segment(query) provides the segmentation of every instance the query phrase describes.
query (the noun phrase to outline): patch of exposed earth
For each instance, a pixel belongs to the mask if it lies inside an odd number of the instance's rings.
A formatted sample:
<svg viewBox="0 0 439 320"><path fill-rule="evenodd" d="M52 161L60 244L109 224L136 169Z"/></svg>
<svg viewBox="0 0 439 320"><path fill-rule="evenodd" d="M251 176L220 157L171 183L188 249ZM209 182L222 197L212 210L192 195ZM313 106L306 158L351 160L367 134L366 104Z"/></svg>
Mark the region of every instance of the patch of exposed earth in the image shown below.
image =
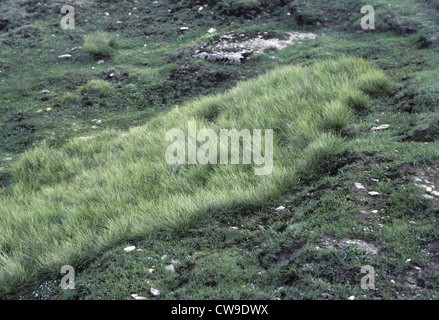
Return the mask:
<svg viewBox="0 0 439 320"><path fill-rule="evenodd" d="M429 125L428 127L417 130L413 132L413 134L402 139L400 140L403 141L407 141L426 142L430 142L434 141L439 138L439 121Z"/></svg>
<svg viewBox="0 0 439 320"><path fill-rule="evenodd" d="M324 248L332 250L332 249L337 250L342 250L349 246L353 246L367 253L372 255L376 255L379 253L379 249L376 245L357 239L348 239L346 238L340 239L329 237L324 237L317 242L320 248Z"/></svg>
<svg viewBox="0 0 439 320"><path fill-rule="evenodd" d="M434 198L439 199L439 161L435 161L431 166L426 167L422 167L416 168L412 166L408 166L404 167L401 171L402 174L410 174L410 178L413 183L418 186L424 189L426 193L424 197L432 199Z"/></svg>
<svg viewBox="0 0 439 320"><path fill-rule="evenodd" d="M248 59L255 53L261 53L270 50L281 50L296 41L311 39L316 39L317 35L313 33L298 33L300 32L290 33L262 32L249 32L245 33L230 33L223 35L214 37L205 44L195 53L194 57L212 62L216 62L233 65L238 65L244 62Z"/></svg>

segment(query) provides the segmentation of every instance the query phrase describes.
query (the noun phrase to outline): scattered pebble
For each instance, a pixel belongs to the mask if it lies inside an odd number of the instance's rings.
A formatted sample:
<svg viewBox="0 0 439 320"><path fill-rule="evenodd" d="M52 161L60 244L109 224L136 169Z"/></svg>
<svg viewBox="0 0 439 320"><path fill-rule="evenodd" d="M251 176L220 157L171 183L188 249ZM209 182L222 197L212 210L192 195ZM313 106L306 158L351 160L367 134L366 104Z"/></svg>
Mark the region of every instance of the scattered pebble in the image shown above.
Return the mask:
<svg viewBox="0 0 439 320"><path fill-rule="evenodd" d="M274 210L278 211L282 211L286 209L285 208L284 206L280 206Z"/></svg>
<svg viewBox="0 0 439 320"><path fill-rule="evenodd" d="M167 265L165 268L165 270L171 272L171 273L175 273L175 269L173 264L169 264L171 265Z"/></svg>
<svg viewBox="0 0 439 320"><path fill-rule="evenodd" d="M78 140L89 140L93 138L93 136L89 136L85 137L78 137Z"/></svg>
<svg viewBox="0 0 439 320"><path fill-rule="evenodd" d="M152 288L151 287L150 292L153 296L159 296L160 294L159 290L155 289L156 288Z"/></svg>
<svg viewBox="0 0 439 320"><path fill-rule="evenodd" d="M374 196L380 195L380 193L375 191L372 191L368 193L369 195Z"/></svg>
<svg viewBox="0 0 439 320"><path fill-rule="evenodd" d="M63 59L70 58L73 56L69 54L65 54L63 55L58 56L59 59Z"/></svg>
<svg viewBox="0 0 439 320"><path fill-rule="evenodd" d="M137 248L135 246L132 246L124 248L124 251L127 252L131 252L135 250Z"/></svg>
<svg viewBox="0 0 439 320"><path fill-rule="evenodd" d="M347 299L350 300L355 300L355 296L351 296Z"/></svg>
<svg viewBox="0 0 439 320"><path fill-rule="evenodd" d="M152 257L147 257L146 259L151 261L155 263L156 262L158 262L158 260Z"/></svg>
<svg viewBox="0 0 439 320"><path fill-rule="evenodd" d="M356 182L355 181L355 185L357 189L365 189L364 185L360 183Z"/></svg>
<svg viewBox="0 0 439 320"><path fill-rule="evenodd" d="M388 129L391 126L388 124L384 124L376 127L372 127L371 130L372 131L379 131Z"/></svg>

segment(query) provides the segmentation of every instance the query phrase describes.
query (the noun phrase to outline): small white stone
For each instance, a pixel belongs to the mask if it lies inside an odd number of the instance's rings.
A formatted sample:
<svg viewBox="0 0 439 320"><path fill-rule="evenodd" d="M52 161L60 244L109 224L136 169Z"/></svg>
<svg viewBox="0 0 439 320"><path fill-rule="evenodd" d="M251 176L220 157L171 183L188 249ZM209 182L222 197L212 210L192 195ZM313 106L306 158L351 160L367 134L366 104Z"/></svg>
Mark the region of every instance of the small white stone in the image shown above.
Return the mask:
<svg viewBox="0 0 439 320"><path fill-rule="evenodd" d="M364 185L360 183L356 182L355 181L355 185L357 189L365 189Z"/></svg>
<svg viewBox="0 0 439 320"><path fill-rule="evenodd" d="M160 294L159 290L155 289L156 288L152 288L151 287L150 292L153 296L159 296Z"/></svg>
<svg viewBox="0 0 439 320"><path fill-rule="evenodd" d="M368 193L369 195L374 196L380 195L380 193L375 191L372 191Z"/></svg>
<svg viewBox="0 0 439 320"><path fill-rule="evenodd" d="M355 296L351 296L347 299L350 300L355 300Z"/></svg>
<svg viewBox="0 0 439 320"><path fill-rule="evenodd" d="M73 56L69 54L66 54L58 56L59 59L71 58Z"/></svg>
<svg viewBox="0 0 439 320"><path fill-rule="evenodd" d="M280 206L274 210L278 211L282 211L286 209L285 208L284 206Z"/></svg>
<svg viewBox="0 0 439 320"><path fill-rule="evenodd" d="M175 273L175 269L173 264L172 264L165 266L165 270L171 272L171 273Z"/></svg>
<svg viewBox="0 0 439 320"><path fill-rule="evenodd" d="M78 137L78 140L89 140L95 137L91 136L88 136L86 137Z"/></svg>
<svg viewBox="0 0 439 320"><path fill-rule="evenodd" d="M372 131L379 131L386 130L391 126L388 124L384 124L376 127L372 127L371 130Z"/></svg>
<svg viewBox="0 0 439 320"><path fill-rule="evenodd" d="M216 33L217 30L214 28L210 28L208 31L209 35L210 34Z"/></svg>
<svg viewBox="0 0 439 320"><path fill-rule="evenodd" d="M127 252L131 252L135 250L137 248L135 246L132 246L124 248L124 251Z"/></svg>

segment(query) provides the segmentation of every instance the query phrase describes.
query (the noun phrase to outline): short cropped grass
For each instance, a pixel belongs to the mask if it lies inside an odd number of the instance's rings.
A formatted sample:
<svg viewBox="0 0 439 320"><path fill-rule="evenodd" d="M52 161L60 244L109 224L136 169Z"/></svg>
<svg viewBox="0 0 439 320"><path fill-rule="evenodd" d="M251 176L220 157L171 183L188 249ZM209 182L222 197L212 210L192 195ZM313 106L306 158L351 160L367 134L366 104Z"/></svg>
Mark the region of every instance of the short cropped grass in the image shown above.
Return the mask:
<svg viewBox="0 0 439 320"><path fill-rule="evenodd" d="M204 97L156 117L142 126L133 128L126 135L110 129L87 140L74 139L59 148L43 146L25 152L13 166L13 184L0 196L0 293L10 293L47 273L59 272L62 265L77 265L91 259L107 248L127 238L144 236L153 230L170 230L182 233L203 215L243 208L261 207L278 198L301 179L312 173L325 171L344 147L344 141L339 132L353 119L354 111L349 102L356 101L362 96L362 104L367 103L368 94L381 94L392 86L387 78L370 63L358 58L343 58L316 63L307 67L291 66L278 68L254 80L240 83L237 87L223 94ZM270 175L256 176L253 169L258 165L170 165L166 163L165 152L170 143L165 141L166 131L177 128L187 132L188 121L196 121L199 129L210 128L217 132L221 129L274 129L274 171Z"/></svg>

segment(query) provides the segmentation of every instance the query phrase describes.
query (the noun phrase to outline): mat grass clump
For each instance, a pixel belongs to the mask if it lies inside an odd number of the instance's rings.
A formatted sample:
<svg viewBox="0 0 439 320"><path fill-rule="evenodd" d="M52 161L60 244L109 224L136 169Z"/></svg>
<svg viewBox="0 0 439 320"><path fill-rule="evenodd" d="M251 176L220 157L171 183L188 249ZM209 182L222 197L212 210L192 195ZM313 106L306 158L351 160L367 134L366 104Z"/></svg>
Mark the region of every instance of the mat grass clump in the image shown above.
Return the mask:
<svg viewBox="0 0 439 320"><path fill-rule="evenodd" d="M354 117L354 110L347 102L355 99L359 92L368 97L361 89L365 85L369 92L376 94L386 91L391 85L382 85L386 76L367 61L356 58L343 58L338 60L321 62L306 67L290 66L278 68L254 80L239 83L235 88L225 93L201 98L153 118L144 125L132 128L126 136L115 130L107 130L89 140L74 139L59 148L41 146L24 153L13 166L13 183L0 194L0 293L10 293L48 273L59 274L62 265L79 266L111 246L127 238L141 237L154 230L169 230L173 232L184 232L203 215L224 211L263 206L298 185L298 180L310 174L323 173L345 147L344 140L339 133ZM165 154L170 143L165 141L166 132L175 128L187 132L188 121L196 121L198 129L208 128L218 132L222 129L274 129L274 166L272 174L259 176L253 171L258 165L171 165L166 163Z"/></svg>

